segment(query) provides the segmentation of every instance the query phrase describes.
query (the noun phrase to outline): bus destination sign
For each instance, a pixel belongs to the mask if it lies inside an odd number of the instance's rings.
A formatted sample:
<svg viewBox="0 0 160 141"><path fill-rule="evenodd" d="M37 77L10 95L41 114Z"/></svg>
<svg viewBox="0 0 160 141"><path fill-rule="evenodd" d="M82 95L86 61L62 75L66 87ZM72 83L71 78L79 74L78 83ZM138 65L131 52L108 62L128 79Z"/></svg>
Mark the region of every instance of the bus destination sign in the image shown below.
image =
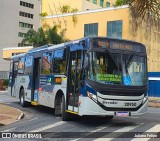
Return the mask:
<svg viewBox="0 0 160 141"><path fill-rule="evenodd" d="M125 43L127 44L125 44L122 42L123 43L119 42L112 42L112 44L111 48L116 49L120 49L129 50L133 50L133 46L130 44Z"/></svg>
<svg viewBox="0 0 160 141"><path fill-rule="evenodd" d="M94 40L93 43L93 48L110 48L110 42L107 40Z"/></svg>
<svg viewBox="0 0 160 141"><path fill-rule="evenodd" d="M118 49L129 50L133 50L133 45L128 43L114 41L104 40L94 40L93 43L93 48L105 48L110 49L108 48L114 49Z"/></svg>

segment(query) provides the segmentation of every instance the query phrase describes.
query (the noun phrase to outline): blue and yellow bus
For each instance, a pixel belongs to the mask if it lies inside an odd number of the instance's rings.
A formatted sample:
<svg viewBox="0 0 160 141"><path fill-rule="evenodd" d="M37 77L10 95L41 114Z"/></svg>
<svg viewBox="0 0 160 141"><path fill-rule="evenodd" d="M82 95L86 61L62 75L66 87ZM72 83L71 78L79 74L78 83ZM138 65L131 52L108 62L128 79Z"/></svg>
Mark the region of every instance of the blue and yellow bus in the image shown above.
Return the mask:
<svg viewBox="0 0 160 141"><path fill-rule="evenodd" d="M114 39L103 37L87 37L81 39L64 43L57 45L47 45L29 50L27 53L13 56L11 60L11 68L9 80L9 91L11 96L14 96L20 99L20 103L23 107L30 103L34 105L42 105L56 109L55 110L55 115L62 115L62 120L67 120L74 114L82 116L85 115L103 115L110 119L114 116L133 116L142 114L147 112L148 102L147 90L148 88L147 65L147 60L146 49L143 44L131 41L118 39Z"/></svg>

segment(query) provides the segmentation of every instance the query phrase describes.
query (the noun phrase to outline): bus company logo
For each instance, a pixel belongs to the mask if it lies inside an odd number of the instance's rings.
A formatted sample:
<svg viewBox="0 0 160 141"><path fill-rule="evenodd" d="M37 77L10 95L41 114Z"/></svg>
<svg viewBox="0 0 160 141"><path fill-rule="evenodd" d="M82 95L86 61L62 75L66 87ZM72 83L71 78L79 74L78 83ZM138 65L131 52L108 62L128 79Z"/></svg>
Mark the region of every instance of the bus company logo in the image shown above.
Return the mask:
<svg viewBox="0 0 160 141"><path fill-rule="evenodd" d="M114 104L118 104L118 102L112 101L111 102L105 101L103 99L102 104L107 105Z"/></svg>
<svg viewBox="0 0 160 141"><path fill-rule="evenodd" d="M2 138L12 138L11 133L2 133Z"/></svg>

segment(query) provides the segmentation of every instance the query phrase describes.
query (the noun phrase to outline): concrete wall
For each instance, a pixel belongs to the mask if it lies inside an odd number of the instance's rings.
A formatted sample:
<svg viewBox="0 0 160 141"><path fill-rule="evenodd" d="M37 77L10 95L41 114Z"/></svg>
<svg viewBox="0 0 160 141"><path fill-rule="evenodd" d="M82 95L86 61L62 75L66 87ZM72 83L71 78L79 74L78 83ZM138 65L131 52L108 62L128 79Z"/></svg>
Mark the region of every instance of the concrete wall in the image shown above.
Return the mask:
<svg viewBox="0 0 160 141"><path fill-rule="evenodd" d="M138 32L133 32L131 29L131 25L129 19L130 18L128 6L123 6L121 7L112 7L99 9L95 10L91 10L79 12L72 14L68 14L58 15L60 22L61 20L62 29L65 28L67 29L66 33L66 37L70 40L78 39L84 37L84 24L97 23L98 23L98 36L107 36L107 22L110 21L122 20L122 38L125 39L140 42L146 45L148 57L147 56L148 62L148 71L153 72L159 72L160 70L160 45L159 47L160 41L160 33L156 31L157 30L153 28L148 30L150 32L144 32L146 31L146 27L141 27L136 31ZM51 26L53 26L53 21L57 23L57 15L52 15L54 16L49 16L45 18L45 22L46 22ZM75 26L72 20L73 15L76 15L78 23ZM67 22L66 27L64 25L64 18Z"/></svg>
<svg viewBox="0 0 160 141"><path fill-rule="evenodd" d="M107 32L107 21L111 21L122 20L123 22L123 38L127 39L128 35L127 33L128 27L128 7L124 6L122 7L116 8L112 7L108 8L103 8L95 10L90 10L86 11L78 12L74 14L68 14L58 15L59 19L62 24L62 29L65 28L64 22L63 18L64 19L67 21L67 27L66 38L70 39L68 40L73 40L78 39L84 37L84 24L94 23L98 23L98 35L101 36L106 36ZM57 15L52 15L54 16L49 16L45 18L45 22L51 26L53 26L53 21L58 24L57 19ZM73 24L72 17L74 15L76 15L77 19L78 20L76 25Z"/></svg>
<svg viewBox="0 0 160 141"><path fill-rule="evenodd" d="M12 56L12 55L21 54L19 53L24 53L29 52L27 51L31 49L34 47L30 46L28 47L19 47L7 48L3 49L3 58L7 60L10 60Z"/></svg>
<svg viewBox="0 0 160 141"><path fill-rule="evenodd" d="M61 7L64 5L69 5L71 9L72 8L77 8L79 12L80 11L81 11L89 9L96 9L101 8L101 7L90 2L85 0L76 0L76 3L75 0L55 0L57 1L49 0L42 0L42 13L45 12L47 12L48 15L59 14L61 14L60 10L60 6Z"/></svg>
<svg viewBox="0 0 160 141"><path fill-rule="evenodd" d="M9 62L2 59L2 49L8 47L17 47L20 42L22 41L22 37L18 37L18 32L22 32L25 33L29 30L27 29L29 28L19 27L19 22L24 22L35 25L34 26L34 29L38 29L38 28L40 25L40 19L39 15L40 11L40 6L41 2L37 0L21 0L25 2L34 4L34 9L28 8L29 7L20 6L20 0L1 0L0 9L0 31L0 66L4 66L2 67L0 67L0 71L5 71L9 70ZM34 14L34 18L32 19L24 17L19 16L19 11Z"/></svg>

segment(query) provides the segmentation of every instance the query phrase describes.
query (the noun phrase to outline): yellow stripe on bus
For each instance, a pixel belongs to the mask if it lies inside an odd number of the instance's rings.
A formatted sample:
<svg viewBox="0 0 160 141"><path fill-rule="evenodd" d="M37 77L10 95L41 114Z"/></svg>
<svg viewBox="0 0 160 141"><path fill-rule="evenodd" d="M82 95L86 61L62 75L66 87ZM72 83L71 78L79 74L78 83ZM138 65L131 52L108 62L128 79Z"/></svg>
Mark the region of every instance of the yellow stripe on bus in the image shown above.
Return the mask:
<svg viewBox="0 0 160 141"><path fill-rule="evenodd" d="M65 111L69 113L76 114L77 115L79 113L75 112L68 110L67 110Z"/></svg>
<svg viewBox="0 0 160 141"><path fill-rule="evenodd" d="M38 104L38 102L32 101L31 104L35 106L39 105Z"/></svg>

